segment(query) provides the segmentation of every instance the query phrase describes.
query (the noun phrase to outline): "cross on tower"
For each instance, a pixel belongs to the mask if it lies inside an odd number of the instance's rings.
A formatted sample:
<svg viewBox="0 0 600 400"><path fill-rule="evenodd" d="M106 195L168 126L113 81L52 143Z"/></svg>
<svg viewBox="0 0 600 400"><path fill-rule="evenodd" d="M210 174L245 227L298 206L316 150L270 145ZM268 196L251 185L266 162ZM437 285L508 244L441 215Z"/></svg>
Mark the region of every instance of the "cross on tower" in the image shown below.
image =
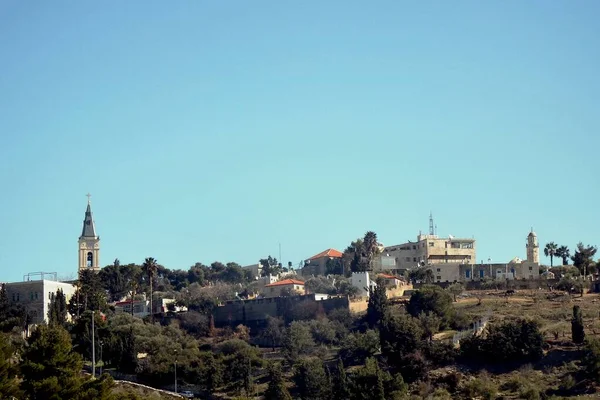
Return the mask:
<svg viewBox="0 0 600 400"><path fill-rule="evenodd" d="M90 201L91 195L92 194L88 193L86 195L88 198L88 204L90 204Z"/></svg>

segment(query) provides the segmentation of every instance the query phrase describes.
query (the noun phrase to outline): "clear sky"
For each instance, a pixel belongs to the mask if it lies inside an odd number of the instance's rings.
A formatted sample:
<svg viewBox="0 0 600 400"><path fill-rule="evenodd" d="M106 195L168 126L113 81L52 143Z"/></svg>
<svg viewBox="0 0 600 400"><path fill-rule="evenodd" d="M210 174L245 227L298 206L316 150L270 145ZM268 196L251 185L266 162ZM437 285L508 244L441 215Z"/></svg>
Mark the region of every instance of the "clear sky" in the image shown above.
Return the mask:
<svg viewBox="0 0 600 400"><path fill-rule="evenodd" d="M0 3L0 281L20 280L27 271L55 271L64 276L77 273L77 246L87 201L85 194L90 191L97 230L101 238L101 264L139 262L150 255L169 268L188 268L196 262L233 261L246 265L270 254L278 258L280 242L283 261L298 262L329 247L342 249L367 230L374 230L386 246L416 239L419 230L427 231L429 211L433 212L439 234L477 238L477 258L505 262L515 256L525 257L525 238L533 225L542 245L551 240L572 247L579 241L600 245L599 189L600 67L600 3L596 1L348 1L224 1L28 2L5 0Z"/></svg>

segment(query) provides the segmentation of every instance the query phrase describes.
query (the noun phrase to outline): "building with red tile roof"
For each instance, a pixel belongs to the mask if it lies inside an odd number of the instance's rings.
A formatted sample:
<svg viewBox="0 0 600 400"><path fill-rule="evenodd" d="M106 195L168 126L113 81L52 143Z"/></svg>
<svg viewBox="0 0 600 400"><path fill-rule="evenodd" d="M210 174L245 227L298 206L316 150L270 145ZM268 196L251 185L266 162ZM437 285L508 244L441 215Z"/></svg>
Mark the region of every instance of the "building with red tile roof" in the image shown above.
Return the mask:
<svg viewBox="0 0 600 400"><path fill-rule="evenodd" d="M285 292L289 293L293 293L301 295L305 295L305 289L304 282L294 279L285 279L280 281L266 285L265 286L263 293L265 297L276 297L280 296Z"/></svg>
<svg viewBox="0 0 600 400"><path fill-rule="evenodd" d="M304 261L304 266L301 273L306 276L315 275L324 275L328 273L332 273L341 274L343 271L341 259L344 253L332 248L329 248L309 258Z"/></svg>

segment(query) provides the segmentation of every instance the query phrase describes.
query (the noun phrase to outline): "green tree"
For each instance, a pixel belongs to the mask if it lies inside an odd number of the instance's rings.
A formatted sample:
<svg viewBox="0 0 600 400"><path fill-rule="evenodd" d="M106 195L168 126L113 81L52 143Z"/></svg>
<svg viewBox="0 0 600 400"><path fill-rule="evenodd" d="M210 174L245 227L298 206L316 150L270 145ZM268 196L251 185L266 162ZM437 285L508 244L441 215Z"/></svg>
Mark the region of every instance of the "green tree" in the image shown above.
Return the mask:
<svg viewBox="0 0 600 400"><path fill-rule="evenodd" d="M148 276L150 292L150 309L151 321L153 322L154 318L153 295L153 282L157 274L158 264L154 258L150 257L146 258L142 266L142 268L147 276Z"/></svg>
<svg viewBox="0 0 600 400"><path fill-rule="evenodd" d="M441 318L435 314L430 312L428 313L422 312L418 317L420 323L423 330L425 336L430 342L433 341L433 335L439 331L441 323Z"/></svg>
<svg viewBox="0 0 600 400"><path fill-rule="evenodd" d="M293 321L286 330L282 341L283 353L289 361L294 362L302 355L310 353L315 344L313 340L309 325L301 321Z"/></svg>
<svg viewBox="0 0 600 400"><path fill-rule="evenodd" d="M573 308L573 315L571 323L572 339L574 343L578 344L582 344L585 340L585 336L583 320L583 316L580 307L576 304Z"/></svg>
<svg viewBox="0 0 600 400"><path fill-rule="evenodd" d="M562 265L564 266L568 265L568 261L570 257L570 251L568 247L563 245L556 249L555 256L560 257L562 260Z"/></svg>
<svg viewBox="0 0 600 400"><path fill-rule="evenodd" d="M202 358L201 382L203 388L209 395L213 394L222 382L222 376L223 372L222 368L222 364L219 359L215 358L213 352L207 352Z"/></svg>
<svg viewBox="0 0 600 400"><path fill-rule="evenodd" d="M86 400L99 399L110 399L110 390L112 386L112 379L105 376L101 379L90 381L80 376L83 365L81 356L72 350L71 342L68 332L62 327L58 325L48 326L40 325L33 332L28 341L28 345L23 353L21 370L23 379L21 385L27 396L31 399L51 399L60 400L65 399Z"/></svg>
<svg viewBox="0 0 600 400"><path fill-rule="evenodd" d="M553 242L548 242L550 243L547 243L544 249L544 253L546 257L550 257L551 263L551 267L553 267L553 258L556 254L558 248L557 244Z"/></svg>
<svg viewBox="0 0 600 400"><path fill-rule="evenodd" d="M205 272L209 268L201 263L195 263L195 265L191 267L188 271L188 280L190 284L197 283L202 286L205 284Z"/></svg>
<svg viewBox="0 0 600 400"><path fill-rule="evenodd" d="M362 238L358 238L349 245L344 252L342 257L342 261L344 264L344 270L351 272L363 272L368 269L368 265L364 259L365 251L365 247L364 242Z"/></svg>
<svg viewBox="0 0 600 400"><path fill-rule="evenodd" d="M232 284L241 283L245 282L245 276L244 271L240 265L232 262L227 264L225 269L221 275L221 279L226 282Z"/></svg>
<svg viewBox="0 0 600 400"><path fill-rule="evenodd" d="M376 233L372 231L367 231L364 236L363 243L364 252L363 256L366 257L367 270L372 271L373 269L373 261L379 252L379 244L377 240L377 236Z"/></svg>
<svg viewBox="0 0 600 400"><path fill-rule="evenodd" d="M464 286L460 283L454 283L446 288L446 289L453 297L453 301L456 302L457 300L457 296L461 295L464 291L465 290Z"/></svg>
<svg viewBox="0 0 600 400"><path fill-rule="evenodd" d="M348 400L350 395L349 390L349 386L344 364L341 358L338 361L336 369L333 375L333 388L332 392L333 396L333 400Z"/></svg>
<svg viewBox="0 0 600 400"><path fill-rule="evenodd" d="M367 310L366 317L366 321L370 328L373 328L378 325L383 318L386 312L387 308L387 301L386 288L382 285L377 285L374 289L372 288L369 289L369 297Z"/></svg>
<svg viewBox="0 0 600 400"><path fill-rule="evenodd" d="M18 372L18 368L16 356L16 349L12 344L8 335L0 333L0 399L20 398L21 396L17 379Z"/></svg>
<svg viewBox="0 0 600 400"><path fill-rule="evenodd" d="M584 246L582 242L577 243L577 250L572 258L574 267L575 265L583 275L587 275L593 272L590 267L593 265L593 258L597 251L597 248L594 246Z"/></svg>
<svg viewBox="0 0 600 400"><path fill-rule="evenodd" d="M584 351L584 355L581 361L581 365L586 376L591 379L600 384L600 341L595 338L588 338L585 342Z"/></svg>
<svg viewBox="0 0 600 400"><path fill-rule="evenodd" d="M437 286L425 286L412 294L407 307L407 312L414 317L418 317L422 313L432 313L441 318L441 327L442 329L450 325L450 323L454 314L454 309L452 305L453 300L449 293Z"/></svg>
<svg viewBox="0 0 600 400"><path fill-rule="evenodd" d="M56 324L64 326L67 321L67 308L66 299L62 289L59 288L54 296L52 297L48 312L48 318L50 324Z"/></svg>
<svg viewBox="0 0 600 400"><path fill-rule="evenodd" d="M19 327L21 330L25 330L26 326L26 312L24 307L18 303L9 301L6 290L5 284L0 284L0 332L11 332L14 328Z"/></svg>
<svg viewBox="0 0 600 400"><path fill-rule="evenodd" d="M354 365L363 364L367 358L374 356L381 349L379 333L375 330L368 330L363 333L357 332L348 334L344 339L339 354L341 360L348 365Z"/></svg>
<svg viewBox="0 0 600 400"><path fill-rule="evenodd" d="M369 358L366 361L364 366L358 369L357 373L353 376L350 388L350 398L353 400L386 400L385 394L383 374L375 358Z"/></svg>
<svg viewBox="0 0 600 400"><path fill-rule="evenodd" d="M72 297L69 303L68 310L71 315L77 317L87 310L94 311L107 311L107 305L106 290L105 290L99 274L89 269L80 271L79 278L76 284L77 288L76 292Z"/></svg>
<svg viewBox="0 0 600 400"><path fill-rule="evenodd" d="M320 400L330 398L331 388L329 384L327 375L322 361L316 357L299 361L294 367L294 380L301 399L304 400Z"/></svg>
<svg viewBox="0 0 600 400"><path fill-rule="evenodd" d="M293 400L288 390L285 385L285 382L282 376L281 369L279 364L274 363L270 365L269 372L269 384L267 389L265 393L265 400Z"/></svg>
<svg viewBox="0 0 600 400"><path fill-rule="evenodd" d="M267 316L267 324L266 328L261 331L261 335L264 339L268 341L274 350L276 346L280 345L285 330L284 325L284 321L278 318Z"/></svg>
<svg viewBox="0 0 600 400"><path fill-rule="evenodd" d="M118 301L126 295L128 289L126 280L123 274L123 267L118 259L115 259L112 265L106 266L99 271L98 274L105 288L109 293L109 297L111 301Z"/></svg>
<svg viewBox="0 0 600 400"><path fill-rule="evenodd" d="M266 259L260 259L259 262L262 267L262 276L275 275L280 274L282 269L280 264L277 259L269 255Z"/></svg>
<svg viewBox="0 0 600 400"><path fill-rule="evenodd" d="M423 331L417 319L405 314L391 316L389 312L384 319L380 327L381 353L387 360L388 364L397 369L407 381L411 382L415 380L421 379L427 370L428 366L426 361L419 351L421 344L423 335Z"/></svg>

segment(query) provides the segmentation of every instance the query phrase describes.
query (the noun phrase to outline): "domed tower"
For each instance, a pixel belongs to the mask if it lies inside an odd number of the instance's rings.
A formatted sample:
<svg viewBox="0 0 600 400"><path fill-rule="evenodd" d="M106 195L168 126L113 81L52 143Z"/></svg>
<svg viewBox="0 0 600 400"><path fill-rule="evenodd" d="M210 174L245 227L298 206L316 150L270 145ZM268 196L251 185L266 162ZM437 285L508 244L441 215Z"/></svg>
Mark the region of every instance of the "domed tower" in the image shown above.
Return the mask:
<svg viewBox="0 0 600 400"><path fill-rule="evenodd" d="M539 245L536 233L532 229L527 238L527 261L532 263L539 264Z"/></svg>

